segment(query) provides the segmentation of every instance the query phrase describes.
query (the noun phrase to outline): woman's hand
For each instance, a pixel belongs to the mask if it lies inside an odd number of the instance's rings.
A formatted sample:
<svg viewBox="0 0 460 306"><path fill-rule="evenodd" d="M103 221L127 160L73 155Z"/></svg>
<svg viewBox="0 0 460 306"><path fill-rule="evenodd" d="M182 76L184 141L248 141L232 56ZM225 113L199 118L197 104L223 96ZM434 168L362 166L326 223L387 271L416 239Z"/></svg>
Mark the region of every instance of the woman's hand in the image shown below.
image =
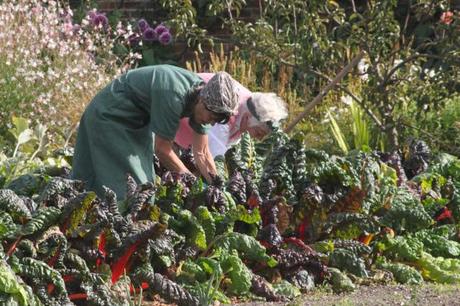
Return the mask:
<svg viewBox="0 0 460 306"><path fill-rule="evenodd" d="M192 149L196 165L200 172L209 184L212 182L212 177L216 176L217 173L215 164L211 152L209 151L208 140L208 136L194 132Z"/></svg>
<svg viewBox="0 0 460 306"><path fill-rule="evenodd" d="M185 166L178 156L177 156L172 147L173 141L163 138L159 135L155 135L155 153L159 159L161 164L169 170L180 173L191 173Z"/></svg>

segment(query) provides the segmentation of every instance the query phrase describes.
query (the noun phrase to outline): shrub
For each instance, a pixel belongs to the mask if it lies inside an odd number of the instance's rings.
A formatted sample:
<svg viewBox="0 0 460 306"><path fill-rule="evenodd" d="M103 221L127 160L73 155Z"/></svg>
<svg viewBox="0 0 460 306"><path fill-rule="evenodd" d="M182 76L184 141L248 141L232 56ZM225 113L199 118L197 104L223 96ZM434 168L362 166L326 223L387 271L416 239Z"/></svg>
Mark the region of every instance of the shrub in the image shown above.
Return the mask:
<svg viewBox="0 0 460 306"><path fill-rule="evenodd" d="M114 29L109 27L106 16L92 10L80 25L72 22L72 10L55 1L37 0L13 0L0 3L0 43L1 47L0 52L0 134L5 135L11 115L21 116L36 121L47 122L55 136L59 128L68 127L76 124L85 106L100 89L123 70L129 68L139 57L135 54L127 52L123 58L115 55L116 46L123 46L132 33L129 27L125 30L120 22Z"/></svg>

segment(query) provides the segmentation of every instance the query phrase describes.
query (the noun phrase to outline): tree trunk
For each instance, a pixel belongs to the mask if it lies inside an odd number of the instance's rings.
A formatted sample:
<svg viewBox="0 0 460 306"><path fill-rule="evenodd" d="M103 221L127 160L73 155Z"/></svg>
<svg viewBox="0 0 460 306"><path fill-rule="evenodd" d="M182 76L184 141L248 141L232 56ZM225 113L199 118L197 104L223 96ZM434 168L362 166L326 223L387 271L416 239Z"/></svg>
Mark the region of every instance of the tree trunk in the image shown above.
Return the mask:
<svg viewBox="0 0 460 306"><path fill-rule="evenodd" d="M392 122L387 124L386 133L389 144L390 147L389 147L387 151L394 151L398 149L399 147L399 135L396 126L394 122Z"/></svg>

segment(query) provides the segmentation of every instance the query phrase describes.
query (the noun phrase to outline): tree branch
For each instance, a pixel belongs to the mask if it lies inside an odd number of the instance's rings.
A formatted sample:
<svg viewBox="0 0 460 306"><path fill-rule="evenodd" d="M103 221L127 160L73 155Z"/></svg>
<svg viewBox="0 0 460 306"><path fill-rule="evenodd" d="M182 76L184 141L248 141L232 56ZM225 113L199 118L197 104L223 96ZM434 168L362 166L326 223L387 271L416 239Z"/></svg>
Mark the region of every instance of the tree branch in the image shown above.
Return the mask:
<svg viewBox="0 0 460 306"><path fill-rule="evenodd" d="M427 136L430 137L430 141L432 141L439 144L441 146L445 148L446 148L452 152L456 152L458 154L459 151L457 147L449 145L449 144L443 141L439 140L439 137L426 131L422 129L406 123L401 121L400 120L399 124L409 128L411 128L418 131Z"/></svg>
<svg viewBox="0 0 460 306"><path fill-rule="evenodd" d="M405 44L405 37L404 33L406 32L408 25L410 17L411 8L412 4L412 2L413 1L409 0L407 12L404 24L404 26L401 32L402 44Z"/></svg>
<svg viewBox="0 0 460 306"><path fill-rule="evenodd" d="M339 83L346 74L357 65L364 55L364 51L362 51L356 56L344 67L342 69L329 84L323 88L320 92L310 103L305 106L304 111L300 114L285 128L285 132L288 133L293 129L295 125L303 119L308 113L312 109L318 104L319 104L328 91L334 87L338 83Z"/></svg>
<svg viewBox="0 0 460 306"><path fill-rule="evenodd" d="M384 126L383 125L377 117L364 103L364 102L355 95L347 88L340 84L335 85L341 90L347 94L362 107L367 114L368 114L378 127L379 129L384 130ZM332 81L332 79L318 71L313 70L309 70L319 76L329 81Z"/></svg>

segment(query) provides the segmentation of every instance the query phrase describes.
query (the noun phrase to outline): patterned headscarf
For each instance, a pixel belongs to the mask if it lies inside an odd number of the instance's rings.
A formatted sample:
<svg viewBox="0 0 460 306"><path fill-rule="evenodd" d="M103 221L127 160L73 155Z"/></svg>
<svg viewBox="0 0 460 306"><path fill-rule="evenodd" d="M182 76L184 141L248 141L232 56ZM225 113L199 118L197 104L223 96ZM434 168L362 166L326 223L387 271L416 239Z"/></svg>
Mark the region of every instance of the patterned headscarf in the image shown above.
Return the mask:
<svg viewBox="0 0 460 306"><path fill-rule="evenodd" d="M238 95L236 89L235 82L229 74L225 72L218 72L211 78L201 91L200 96L202 97L207 108L213 112L218 113L229 114L233 114L236 109L238 105Z"/></svg>

